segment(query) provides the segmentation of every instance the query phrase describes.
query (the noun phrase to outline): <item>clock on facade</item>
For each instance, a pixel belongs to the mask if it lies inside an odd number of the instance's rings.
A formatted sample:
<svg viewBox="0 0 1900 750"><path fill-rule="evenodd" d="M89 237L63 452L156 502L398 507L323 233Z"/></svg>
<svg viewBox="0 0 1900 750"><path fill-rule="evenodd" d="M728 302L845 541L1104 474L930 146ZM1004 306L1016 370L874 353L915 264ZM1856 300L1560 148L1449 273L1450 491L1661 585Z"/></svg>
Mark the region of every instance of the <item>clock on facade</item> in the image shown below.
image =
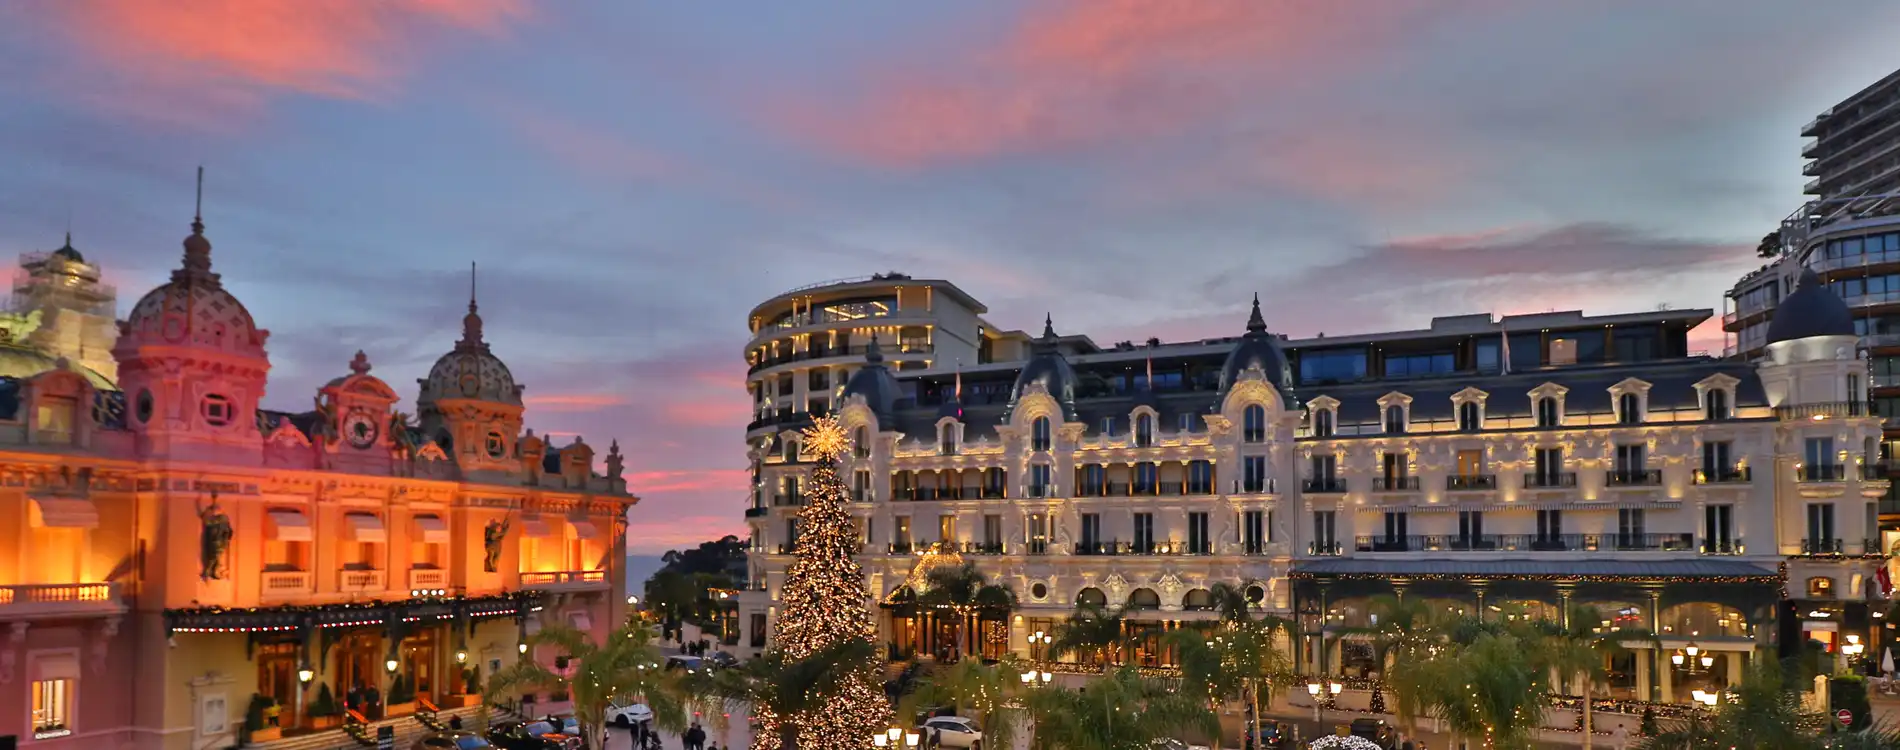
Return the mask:
<svg viewBox="0 0 1900 750"><path fill-rule="evenodd" d="M352 447L365 450L375 444L379 431L377 420L367 411L357 409L349 412L343 420L342 429L345 438Z"/></svg>

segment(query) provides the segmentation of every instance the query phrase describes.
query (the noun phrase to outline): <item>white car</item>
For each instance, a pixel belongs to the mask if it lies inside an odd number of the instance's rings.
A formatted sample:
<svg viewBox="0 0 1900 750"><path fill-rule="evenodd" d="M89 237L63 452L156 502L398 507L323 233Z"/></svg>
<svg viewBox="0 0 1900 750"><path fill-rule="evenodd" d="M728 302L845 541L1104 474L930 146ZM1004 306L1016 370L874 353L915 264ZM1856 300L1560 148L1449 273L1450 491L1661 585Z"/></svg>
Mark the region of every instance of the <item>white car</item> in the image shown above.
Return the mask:
<svg viewBox="0 0 1900 750"><path fill-rule="evenodd" d="M940 742L942 747L981 750L982 732L975 722L966 718L945 716L929 718L919 729L919 733L926 737L936 737Z"/></svg>
<svg viewBox="0 0 1900 750"><path fill-rule="evenodd" d="M1180 740L1171 738L1162 738L1154 741L1154 746L1155 750L1210 750L1209 746L1190 744Z"/></svg>
<svg viewBox="0 0 1900 750"><path fill-rule="evenodd" d="M642 703L621 704L616 701L610 701L606 714L606 719L608 723L621 728L630 728L636 725L647 723L653 719L653 712L648 706Z"/></svg>

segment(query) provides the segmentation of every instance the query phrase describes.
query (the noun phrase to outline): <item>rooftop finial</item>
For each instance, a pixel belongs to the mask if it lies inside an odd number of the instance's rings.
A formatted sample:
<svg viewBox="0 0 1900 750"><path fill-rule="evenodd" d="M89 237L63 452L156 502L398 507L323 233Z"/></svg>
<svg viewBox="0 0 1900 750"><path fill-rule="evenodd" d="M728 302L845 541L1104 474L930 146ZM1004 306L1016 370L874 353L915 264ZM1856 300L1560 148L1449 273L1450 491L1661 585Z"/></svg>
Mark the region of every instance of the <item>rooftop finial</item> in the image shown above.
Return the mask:
<svg viewBox="0 0 1900 750"><path fill-rule="evenodd" d="M880 364L883 360L876 333L874 331L872 336L865 349L865 359L868 364Z"/></svg>
<svg viewBox="0 0 1900 750"><path fill-rule="evenodd" d="M1052 319L1052 314L1046 313L1045 320L1045 328L1042 337L1051 339L1055 338L1055 334L1053 330Z"/></svg>
<svg viewBox="0 0 1900 750"><path fill-rule="evenodd" d="M475 288L476 264L471 261L470 298L468 312L464 318L464 331L462 339L457 343L457 349L481 349L485 350L487 345L482 341L482 321L479 315L475 295Z"/></svg>
<svg viewBox="0 0 1900 750"><path fill-rule="evenodd" d="M470 296L469 309L470 313L475 313L477 310L476 292L477 270L477 263L471 260Z"/></svg>
<svg viewBox="0 0 1900 750"><path fill-rule="evenodd" d="M185 252L181 268L174 272L174 281L185 281L216 286L218 282L217 275L211 272L211 244L204 234L204 225L202 221L202 202L204 171L200 165L197 177L197 204L194 211L194 219L191 225L192 233L183 243Z"/></svg>
<svg viewBox="0 0 1900 750"><path fill-rule="evenodd" d="M1247 325L1247 329L1249 333L1262 333L1266 332L1266 328L1260 308L1259 295L1255 293L1252 305L1252 310Z"/></svg>
<svg viewBox="0 0 1900 750"><path fill-rule="evenodd" d="M192 226L194 234L202 234L204 228L202 220L202 202L204 178L204 168L200 165L197 171L196 200L194 211L194 220Z"/></svg>

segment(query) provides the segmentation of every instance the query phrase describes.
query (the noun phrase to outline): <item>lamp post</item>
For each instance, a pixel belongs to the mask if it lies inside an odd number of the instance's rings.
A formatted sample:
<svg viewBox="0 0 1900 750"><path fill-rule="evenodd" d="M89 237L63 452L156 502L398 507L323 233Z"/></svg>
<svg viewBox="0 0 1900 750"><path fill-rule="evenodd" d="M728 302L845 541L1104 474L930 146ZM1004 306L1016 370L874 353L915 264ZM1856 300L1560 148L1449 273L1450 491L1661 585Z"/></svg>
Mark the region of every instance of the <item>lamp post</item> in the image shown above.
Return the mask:
<svg viewBox="0 0 1900 750"><path fill-rule="evenodd" d="M1053 642L1052 636L1039 629L1028 637L1032 660L1043 661L1045 649Z"/></svg>
<svg viewBox="0 0 1900 750"><path fill-rule="evenodd" d="M1315 722L1323 726L1323 703L1321 697L1320 698L1323 687L1319 682L1309 682L1306 686L1313 703Z"/></svg>

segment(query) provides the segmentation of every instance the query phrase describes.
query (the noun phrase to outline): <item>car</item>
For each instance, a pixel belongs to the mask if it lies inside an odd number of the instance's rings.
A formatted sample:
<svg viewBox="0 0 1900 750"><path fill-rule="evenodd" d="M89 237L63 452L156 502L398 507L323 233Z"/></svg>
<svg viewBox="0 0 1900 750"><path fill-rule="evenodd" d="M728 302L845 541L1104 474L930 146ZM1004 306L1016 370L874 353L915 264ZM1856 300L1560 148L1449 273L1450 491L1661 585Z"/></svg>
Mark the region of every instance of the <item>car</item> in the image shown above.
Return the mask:
<svg viewBox="0 0 1900 750"><path fill-rule="evenodd" d="M670 671L683 670L690 674L697 673L705 668L704 660L698 657L684 656L669 656L663 669Z"/></svg>
<svg viewBox="0 0 1900 750"><path fill-rule="evenodd" d="M710 668L729 668L739 665L739 660L731 654L723 651L716 651L706 655L705 660Z"/></svg>
<svg viewBox="0 0 1900 750"><path fill-rule="evenodd" d="M507 721L494 724L484 736L493 746L505 750L578 750L581 746L580 738L565 735L554 724L544 721L523 722Z"/></svg>
<svg viewBox="0 0 1900 750"><path fill-rule="evenodd" d="M975 722L967 718L951 716L938 716L926 720L918 729L919 734L925 737L936 737L941 747L958 748L969 748L973 750L981 750L982 732Z"/></svg>
<svg viewBox="0 0 1900 750"><path fill-rule="evenodd" d="M492 744L480 736L472 733L456 731L432 732L419 738L411 746L411 750L481 750L493 748Z"/></svg>
<svg viewBox="0 0 1900 750"><path fill-rule="evenodd" d="M1191 744L1178 739L1168 738L1160 738L1153 741L1152 747L1156 750L1210 750L1210 746Z"/></svg>
<svg viewBox="0 0 1900 750"><path fill-rule="evenodd" d="M580 736L580 730L577 719L572 715L562 714L564 715L552 715L544 716L541 720L560 727L560 733L572 736Z"/></svg>
<svg viewBox="0 0 1900 750"><path fill-rule="evenodd" d="M637 702L626 704L622 704L616 701L611 701L605 713L607 722L615 726L623 728L630 728L636 725L652 722L653 712L646 704Z"/></svg>

